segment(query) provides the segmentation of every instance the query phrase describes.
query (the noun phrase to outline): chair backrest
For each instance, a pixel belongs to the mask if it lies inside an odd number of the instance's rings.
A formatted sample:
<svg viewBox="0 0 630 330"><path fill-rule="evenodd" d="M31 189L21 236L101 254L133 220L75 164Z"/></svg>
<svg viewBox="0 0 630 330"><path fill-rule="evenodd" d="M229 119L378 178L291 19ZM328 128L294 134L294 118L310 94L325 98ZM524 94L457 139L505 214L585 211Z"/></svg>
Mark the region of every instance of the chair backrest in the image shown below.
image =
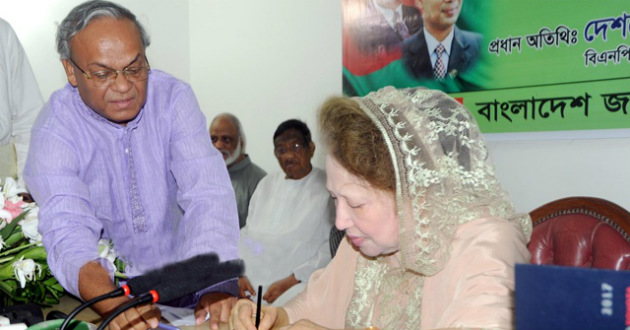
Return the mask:
<svg viewBox="0 0 630 330"><path fill-rule="evenodd" d="M618 205L603 199L588 197L569 197L548 203L530 212L534 227L531 240L528 246L533 264L547 264L623 270L630 270L630 213Z"/></svg>

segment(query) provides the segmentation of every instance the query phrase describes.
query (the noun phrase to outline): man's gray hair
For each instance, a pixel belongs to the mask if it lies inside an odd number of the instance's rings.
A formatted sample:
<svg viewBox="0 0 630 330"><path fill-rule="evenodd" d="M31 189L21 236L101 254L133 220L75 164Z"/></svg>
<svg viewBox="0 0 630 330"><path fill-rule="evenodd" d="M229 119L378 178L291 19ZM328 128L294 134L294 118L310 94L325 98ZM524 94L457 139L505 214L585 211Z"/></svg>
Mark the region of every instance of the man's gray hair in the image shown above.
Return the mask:
<svg viewBox="0 0 630 330"><path fill-rule="evenodd" d="M132 12L125 8L113 2L101 0L87 1L73 8L61 23L58 28L56 37L57 51L62 59L69 59L71 54L70 44L70 40L88 24L91 20L101 17L113 17L119 19L128 19L135 23L140 33L143 45L145 49L150 45L150 39L145 30Z"/></svg>
<svg viewBox="0 0 630 330"><path fill-rule="evenodd" d="M226 118L230 120L237 128L238 135L243 144L242 151L244 153L245 153L246 141L246 137L240 121L236 116L230 113L221 113L214 117L211 124L220 118Z"/></svg>

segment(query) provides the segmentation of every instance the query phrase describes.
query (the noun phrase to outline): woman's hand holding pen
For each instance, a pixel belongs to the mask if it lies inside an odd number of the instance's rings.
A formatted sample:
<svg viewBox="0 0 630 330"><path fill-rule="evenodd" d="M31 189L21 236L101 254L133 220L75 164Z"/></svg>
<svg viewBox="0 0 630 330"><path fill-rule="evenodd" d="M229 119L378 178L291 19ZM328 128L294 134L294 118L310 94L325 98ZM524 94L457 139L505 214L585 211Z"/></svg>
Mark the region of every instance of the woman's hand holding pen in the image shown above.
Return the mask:
<svg viewBox="0 0 630 330"><path fill-rule="evenodd" d="M256 304L250 300L246 299L239 299L232 310L229 321L229 330L256 330L255 320L256 316ZM261 309L261 316L258 330L269 330L278 326L286 325L286 314L283 309L271 306L263 306Z"/></svg>

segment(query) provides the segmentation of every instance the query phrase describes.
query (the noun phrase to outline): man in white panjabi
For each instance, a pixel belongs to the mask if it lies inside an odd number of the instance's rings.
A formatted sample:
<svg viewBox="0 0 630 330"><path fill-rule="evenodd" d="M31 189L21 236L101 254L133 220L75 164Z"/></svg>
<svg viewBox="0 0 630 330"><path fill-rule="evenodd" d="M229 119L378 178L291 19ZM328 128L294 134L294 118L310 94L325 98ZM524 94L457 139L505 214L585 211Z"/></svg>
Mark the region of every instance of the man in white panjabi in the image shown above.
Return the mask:
<svg viewBox="0 0 630 330"><path fill-rule="evenodd" d="M240 257L245 263L246 276L239 278L239 296L244 297L255 296L259 285L263 285L263 298L267 304L282 305L302 291L312 272L327 265L330 260L328 240L334 217L334 204L325 186L326 176L323 170L313 167L311 163L315 148L310 132L306 124L298 120L289 120L281 123L274 135L274 152L283 171L270 174L263 178L258 185L250 202L246 227L242 227L239 248Z"/></svg>
<svg viewBox="0 0 630 330"><path fill-rule="evenodd" d="M13 177L18 179L18 187L21 192L26 192L22 174L28 153L31 127L44 103L34 75L25 52L16 34L8 22L0 19L0 181L4 181L4 177Z"/></svg>

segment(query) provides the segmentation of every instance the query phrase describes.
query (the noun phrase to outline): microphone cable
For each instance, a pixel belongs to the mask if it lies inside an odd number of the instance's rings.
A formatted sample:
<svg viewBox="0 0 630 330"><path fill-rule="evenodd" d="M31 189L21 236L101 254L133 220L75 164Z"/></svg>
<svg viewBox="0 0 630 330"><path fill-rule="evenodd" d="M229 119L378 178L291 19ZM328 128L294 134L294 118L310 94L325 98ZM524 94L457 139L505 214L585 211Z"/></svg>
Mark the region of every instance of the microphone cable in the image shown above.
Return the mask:
<svg viewBox="0 0 630 330"><path fill-rule="evenodd" d="M119 307L106 318L96 330L104 330L107 325L116 317L124 312L129 309L143 304L150 303L155 303L159 301L159 294L154 290L150 290L150 291L140 295L137 297Z"/></svg>
<svg viewBox="0 0 630 330"><path fill-rule="evenodd" d="M202 273L208 271L209 267L213 267L219 264L219 256L215 253L205 253L207 254L198 255L182 261L166 265L160 269L155 269L139 276L128 279L126 284L110 292L94 298L85 302L76 308L66 317L59 330L65 330L72 319L80 312L86 308L96 303L106 299L122 296L136 295L144 293L161 285L166 281L179 276L184 276L188 274Z"/></svg>
<svg viewBox="0 0 630 330"><path fill-rule="evenodd" d="M96 303L106 299L122 296L136 295L145 297L141 301L129 308L152 301L149 292L154 292L160 303L167 302L216 284L231 278L237 278L244 273L244 264L241 259L237 259L221 262L215 252L203 255L199 255L183 261L167 265L160 269L154 270L140 276L130 278L125 285L110 292L94 298L82 304L70 313L58 330L65 330L70 321L82 310ZM187 281L177 283L183 280Z"/></svg>
<svg viewBox="0 0 630 330"><path fill-rule="evenodd" d="M59 330L64 330L75 316L86 308L96 303L106 299L122 296L127 296L131 293L129 288L126 284L110 292L96 297L90 300L86 301L82 304L73 310L64 320L64 321L59 328Z"/></svg>

